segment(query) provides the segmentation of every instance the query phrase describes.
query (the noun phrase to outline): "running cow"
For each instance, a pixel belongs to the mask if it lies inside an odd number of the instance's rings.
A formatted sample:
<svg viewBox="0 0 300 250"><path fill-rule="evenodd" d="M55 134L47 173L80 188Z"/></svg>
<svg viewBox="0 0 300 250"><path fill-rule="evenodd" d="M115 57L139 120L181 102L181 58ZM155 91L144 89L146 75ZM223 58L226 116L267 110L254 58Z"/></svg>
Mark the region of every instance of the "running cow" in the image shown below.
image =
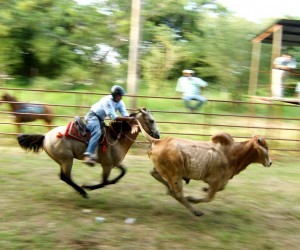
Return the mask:
<svg viewBox="0 0 300 250"><path fill-rule="evenodd" d="M151 144L148 154L154 164L154 168L151 173L153 177L165 185L173 197L193 213L195 215L200 217L204 213L194 208L190 203L208 202L212 200L217 192L223 190L230 179L245 169L250 163L259 163L266 167L270 167L272 163L268 155L268 147L265 139L254 135L250 140L242 142L235 142L229 134L225 133L221 133L213 136L211 142L205 142L174 138L155 139L146 133L140 124L139 125L144 136ZM189 197L184 197L182 179L188 183L190 179L205 181L209 186L203 190L207 192L205 197L201 198Z"/></svg>

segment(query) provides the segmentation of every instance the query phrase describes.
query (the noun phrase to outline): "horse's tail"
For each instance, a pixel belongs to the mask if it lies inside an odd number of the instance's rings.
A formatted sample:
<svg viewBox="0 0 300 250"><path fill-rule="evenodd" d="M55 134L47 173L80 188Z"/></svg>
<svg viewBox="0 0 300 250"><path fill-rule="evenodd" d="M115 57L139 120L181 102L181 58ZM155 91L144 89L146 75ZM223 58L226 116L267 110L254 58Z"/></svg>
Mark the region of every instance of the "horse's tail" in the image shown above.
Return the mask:
<svg viewBox="0 0 300 250"><path fill-rule="evenodd" d="M36 134L32 135L28 134L21 134L17 136L18 142L21 147L22 148L29 151L38 152L43 149L43 143L45 136L43 135Z"/></svg>
<svg viewBox="0 0 300 250"><path fill-rule="evenodd" d="M141 124L138 120L136 120L143 135L151 144L155 143L156 141L160 141L159 140L154 138L147 133L144 129Z"/></svg>

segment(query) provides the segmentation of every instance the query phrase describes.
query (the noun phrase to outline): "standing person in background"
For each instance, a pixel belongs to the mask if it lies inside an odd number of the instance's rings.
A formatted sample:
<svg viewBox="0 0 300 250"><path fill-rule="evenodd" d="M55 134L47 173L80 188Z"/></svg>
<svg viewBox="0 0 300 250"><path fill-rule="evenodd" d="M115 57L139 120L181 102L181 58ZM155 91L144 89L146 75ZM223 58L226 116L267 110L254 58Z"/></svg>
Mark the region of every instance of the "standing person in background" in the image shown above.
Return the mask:
<svg viewBox="0 0 300 250"><path fill-rule="evenodd" d="M201 95L200 96L201 90L201 88L207 87L207 83L201 79L193 76L192 76L194 72L195 71L186 69L182 71L183 76L178 79L176 88L176 92L181 92L182 94L182 98L184 102L186 108L193 112L198 110L207 100L206 98ZM193 100L197 102L194 106L189 103Z"/></svg>
<svg viewBox="0 0 300 250"><path fill-rule="evenodd" d="M96 151L101 134L102 136L101 126L107 116L114 121L127 121L131 123L135 121L135 117L130 117L127 111L124 103L121 98L126 94L124 90L121 86L115 85L111 89L111 95L107 95L102 98L92 106L90 110L85 117L85 119L87 124L87 128L91 135L87 148L84 154L85 157L83 161L86 164L90 166L94 166L96 162ZM118 116L115 111L119 111L122 117Z"/></svg>
<svg viewBox="0 0 300 250"><path fill-rule="evenodd" d="M299 105L300 103L300 82L298 82L296 87L295 91L299 100Z"/></svg>
<svg viewBox="0 0 300 250"><path fill-rule="evenodd" d="M283 97L284 93L284 85L287 78L291 69L295 69L297 65L296 61L292 58L292 56L285 54L281 56L276 58L273 63L272 76L272 84L271 89L272 93L272 97Z"/></svg>

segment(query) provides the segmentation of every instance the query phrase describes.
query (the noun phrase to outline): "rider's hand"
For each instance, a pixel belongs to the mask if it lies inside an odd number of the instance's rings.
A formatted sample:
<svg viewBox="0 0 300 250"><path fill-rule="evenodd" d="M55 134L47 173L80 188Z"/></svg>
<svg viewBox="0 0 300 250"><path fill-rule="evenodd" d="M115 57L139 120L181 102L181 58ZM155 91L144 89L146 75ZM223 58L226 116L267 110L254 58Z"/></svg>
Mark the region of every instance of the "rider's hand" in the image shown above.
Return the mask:
<svg viewBox="0 0 300 250"><path fill-rule="evenodd" d="M134 117L129 117L128 116L129 120L128 122L132 124L136 123L136 118Z"/></svg>

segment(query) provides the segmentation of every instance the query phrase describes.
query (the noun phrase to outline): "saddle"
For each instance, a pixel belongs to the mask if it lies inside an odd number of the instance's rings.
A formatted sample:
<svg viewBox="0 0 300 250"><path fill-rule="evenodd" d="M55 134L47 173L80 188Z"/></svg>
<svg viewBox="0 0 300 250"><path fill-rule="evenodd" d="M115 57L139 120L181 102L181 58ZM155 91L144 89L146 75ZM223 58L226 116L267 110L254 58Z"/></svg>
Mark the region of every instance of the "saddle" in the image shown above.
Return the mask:
<svg viewBox="0 0 300 250"><path fill-rule="evenodd" d="M88 143L90 139L90 133L87 128L86 125L79 116L75 116L73 121L69 122L68 124L64 135L69 138L81 141L87 144L89 144ZM105 139L106 127L104 123L101 123L101 127L103 132L100 139L99 140L99 145L103 146L102 147L102 151L106 151L106 141Z"/></svg>
<svg viewBox="0 0 300 250"><path fill-rule="evenodd" d="M90 138L90 133L87 129L86 125L79 116L75 116L73 121L69 122L66 129L65 134L65 136L70 138L78 140L86 143L87 145Z"/></svg>

